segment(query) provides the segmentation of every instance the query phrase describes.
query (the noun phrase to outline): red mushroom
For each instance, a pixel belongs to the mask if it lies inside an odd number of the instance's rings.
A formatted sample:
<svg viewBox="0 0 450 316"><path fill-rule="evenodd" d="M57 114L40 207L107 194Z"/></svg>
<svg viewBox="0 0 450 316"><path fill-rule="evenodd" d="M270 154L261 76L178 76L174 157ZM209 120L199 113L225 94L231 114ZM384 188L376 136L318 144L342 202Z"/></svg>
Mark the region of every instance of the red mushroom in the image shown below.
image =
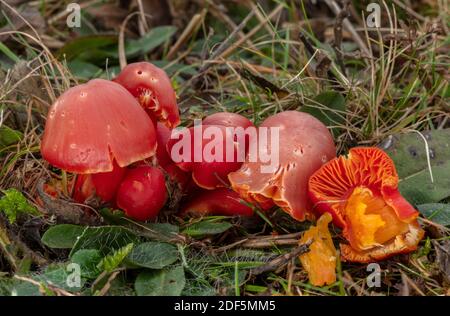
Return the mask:
<svg viewBox="0 0 450 316"><path fill-rule="evenodd" d="M260 157L262 144L260 144L258 159L249 160L249 154L246 161L238 171L230 173L228 177L232 187L245 200L251 203L257 203L261 205L269 205L273 202L296 219L302 221L310 214L308 202L307 187L309 177L325 163L336 155L336 151L331 134L321 122L309 114L295 111L285 111L272 116L265 120L260 126L258 133L259 138L263 137L264 128L267 128L268 139L272 139L272 134L279 130L279 141L275 143L269 142L262 152L278 153L278 163L271 169L275 172L263 172L262 167L268 164L261 161Z"/></svg>
<svg viewBox="0 0 450 316"><path fill-rule="evenodd" d="M126 168L121 167L114 161L113 171L104 173L88 174L78 175L75 183L73 195L73 199L79 203L83 203L92 196L98 196L103 202L109 202L113 200L120 184L127 170Z"/></svg>
<svg viewBox="0 0 450 316"><path fill-rule="evenodd" d="M203 119L202 123L205 125L219 125L227 127L239 127L246 128L252 126L254 126L252 122L244 116L236 113L228 112L218 112L208 116Z"/></svg>
<svg viewBox="0 0 450 316"><path fill-rule="evenodd" d="M170 80L165 71L148 62L139 62L130 64L124 68L114 80L126 88L132 95L138 99L140 104L148 113L154 122L159 121L163 122L167 127L172 128L176 127L180 122L179 112L176 100L176 95Z"/></svg>
<svg viewBox="0 0 450 316"><path fill-rule="evenodd" d="M399 253L406 253L415 250L424 233L417 222L418 212L403 198L398 190L398 176L393 162L387 154L377 147L357 147L351 149L347 157L342 156L332 160L316 171L309 181L309 194L314 205L315 211L322 213L329 212L333 217L334 223L343 229L343 233L350 244L341 244L341 254L345 260L359 262L370 262L374 260L380 260Z"/></svg>
<svg viewBox="0 0 450 316"><path fill-rule="evenodd" d="M249 141L248 135L242 133L243 137L239 137L235 132L234 128L240 128L244 131L253 125L249 120L239 114L229 113L217 113L204 119L201 127L193 127L182 130L178 136L169 140L167 147L173 159L177 161L177 166L186 171L192 171L192 178L199 187L210 190L229 185L227 175L231 172L237 170L241 166L245 156L247 145ZM212 152L218 156L217 159L209 159L204 156L205 150L220 142L219 147L223 154L216 153L214 149ZM184 144L189 144L188 148L181 148L180 153L176 152L179 142L185 140ZM178 154L187 158L180 161L172 156ZM197 148L202 157L196 159L194 152ZM196 141L196 128L199 128L200 141ZM238 155L242 148L244 151L241 160ZM190 151L190 153L183 155L185 149ZM227 157L227 148L230 154ZM220 139L215 138L220 135Z"/></svg>
<svg viewBox="0 0 450 316"><path fill-rule="evenodd" d="M125 211L127 216L135 220L144 221L155 218L165 203L167 196L167 191L163 172L157 168L149 166L139 166L128 171L118 190L116 198L116 203L118 207Z"/></svg>
<svg viewBox="0 0 450 316"><path fill-rule="evenodd" d="M89 184L91 180L98 194L106 200L111 200L124 174L123 168L135 162L152 156L156 150L156 134L153 124L133 96L119 84L101 79L96 79L87 83L71 88L61 95L52 106L49 112L41 145L42 156L51 164L66 171L81 174L97 174L91 179L87 176L80 177L75 189L83 187L84 194L89 194ZM85 185L81 181L89 181Z"/></svg>
<svg viewBox="0 0 450 316"><path fill-rule="evenodd" d="M167 150L167 144L170 138L171 130L158 121L156 130L157 134L157 140L158 146L156 154L157 161L159 166L163 168L169 176L169 178L179 184L181 189L185 189L191 177L190 173L183 170L178 167L172 160Z"/></svg>
<svg viewBox="0 0 450 316"><path fill-rule="evenodd" d="M158 161L158 165L162 167L169 165L174 163L171 158L167 150L167 144L170 138L171 134L171 130L162 123L158 122L156 125L156 136L158 145L156 153L156 157Z"/></svg>
<svg viewBox="0 0 450 316"><path fill-rule="evenodd" d="M192 199L183 206L181 213L198 216L214 215L233 216L252 216L253 212L252 208L246 205L241 199L237 193L227 188L220 188L215 190L202 190Z"/></svg>
<svg viewBox="0 0 450 316"><path fill-rule="evenodd" d="M196 137L195 127L183 130L182 135L179 139L175 138L169 140L168 145L168 150L170 151L172 159L176 161L178 166L183 170L192 171L192 178L197 185L202 188L211 190L220 187L226 186L228 182L227 177L229 173L238 169L242 163L237 160L238 144L234 140L233 134L223 126L202 125L202 127L198 127L201 139L194 141ZM226 153L227 143L231 143L231 159L227 160ZM177 145L179 141L185 143L191 142L190 148L181 148ZM208 131L215 131L214 136L210 138L204 133ZM216 143L222 152L216 154L216 149L212 148ZM176 158L178 148L182 156L182 160ZM210 157L208 147L216 157ZM200 157L196 159L194 151L197 150ZM191 152L183 156L184 149ZM186 142L182 141L187 138ZM205 158L205 151L207 156Z"/></svg>
<svg viewBox="0 0 450 316"><path fill-rule="evenodd" d="M227 127L238 128L246 129L250 127L254 127L254 124L248 119L244 116L236 113L228 112L218 112L204 118L202 122L205 125L219 125ZM248 150L250 141L250 137L247 133L244 139L240 139L236 134L234 138L236 142L239 142L241 146L245 147L246 153Z"/></svg>
<svg viewBox="0 0 450 316"><path fill-rule="evenodd" d="M210 161L204 156L201 161L198 162L194 161L192 168L192 179L199 187L210 190L221 187L228 186L228 174L233 171L239 169L243 162L237 159L237 155L239 148L239 144L235 141L232 133L223 126L204 125L205 131L209 128L214 128L221 132L222 136L222 140L220 145L222 148L222 154L219 161ZM233 144L232 153L232 160L227 160L226 150L228 142ZM201 148L204 155L205 153L205 149L216 140L212 140L204 139ZM212 152L216 154L215 149Z"/></svg>

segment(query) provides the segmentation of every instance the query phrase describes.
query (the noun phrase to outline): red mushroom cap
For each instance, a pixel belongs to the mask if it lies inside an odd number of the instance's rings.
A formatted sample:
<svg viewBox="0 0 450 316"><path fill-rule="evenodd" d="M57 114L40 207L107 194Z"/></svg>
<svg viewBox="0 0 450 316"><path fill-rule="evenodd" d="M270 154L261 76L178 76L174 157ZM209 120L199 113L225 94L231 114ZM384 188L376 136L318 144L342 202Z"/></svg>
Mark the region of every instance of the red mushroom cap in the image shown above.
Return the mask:
<svg viewBox="0 0 450 316"><path fill-rule="evenodd" d="M219 125L227 127L235 127L233 128L239 127L245 130L249 127L254 127L254 124L250 120L243 116L239 114L230 112L218 112L210 115L203 119L202 124L207 125ZM249 135L246 135L244 140L239 139L235 134L234 140L240 142L240 146L245 146L246 153L248 151L250 139ZM241 143L245 140L245 144Z"/></svg>
<svg viewBox="0 0 450 316"><path fill-rule="evenodd" d="M222 161L206 161L203 156L201 161L195 161L194 150L197 145L194 140L194 127L183 129L181 139L190 138L190 144L191 152L189 161L185 161L177 162L177 166L184 171L192 171L192 178L196 184L202 188L210 190L228 185L228 174L233 171L237 170L242 164L242 160L238 160L238 150L245 147L245 154L247 151L249 140L248 134L242 140L235 135L230 128L236 128L240 127L244 130L250 127L254 127L253 123L243 116L238 114L225 112L219 112L206 117L202 122L203 134L208 127L214 127L221 131L222 139L222 150L223 154ZM231 161L226 159L226 151L228 143L234 143L234 160ZM168 151L170 154L174 146L180 139L169 139L167 146ZM214 142L214 139L203 139L201 146L202 154L205 147Z"/></svg>
<svg viewBox="0 0 450 316"><path fill-rule="evenodd" d="M132 163L152 156L156 149L156 134L153 124L138 103L128 91L118 84L107 80L96 79L87 83L71 88L61 95L51 107L46 123L44 134L41 145L42 156L51 164L66 171L82 174L104 172L113 171L113 161L115 160L119 166L124 167Z"/></svg>
<svg viewBox="0 0 450 316"><path fill-rule="evenodd" d="M228 127L241 127L246 128L254 125L250 120L243 116L239 114L230 112L218 112L204 118L202 122L205 125L220 125Z"/></svg>
<svg viewBox="0 0 450 316"><path fill-rule="evenodd" d="M102 202L109 202L113 200L115 196L119 186L127 171L127 168L119 167L114 160L114 169L110 172L91 174L84 174L78 175L74 186L73 197L74 200L80 203L85 203L88 198L95 195L101 198Z"/></svg>
<svg viewBox="0 0 450 316"><path fill-rule="evenodd" d="M266 149L269 154L273 150L279 150L279 163L275 167L275 173L263 173L261 167L268 163L262 163L259 158L254 162L247 160L238 171L230 173L228 177L232 187L243 198L249 202L267 205L272 201L297 220L304 220L306 215L310 215L309 210L307 191L308 180L311 175L325 163L336 156L336 149L331 135L325 125L311 115L295 111L285 111L272 116L265 120L260 126L258 134L261 134L261 127L267 127L268 139L271 139L271 127L279 127L279 140L278 144L269 143ZM276 149L272 147L278 145Z"/></svg>
<svg viewBox="0 0 450 316"><path fill-rule="evenodd" d="M311 200L314 204L314 210L320 213L330 213L333 217L335 224L343 229L343 234L350 244L341 244L341 253L344 260L359 262L372 262L376 260L380 260L399 253L406 253L415 250L424 233L417 222L418 212L401 195L398 189L398 176L393 160L382 150L375 147L355 147L350 150L347 157L341 156L330 161L315 172L309 179L309 193Z"/></svg>
<svg viewBox="0 0 450 316"><path fill-rule="evenodd" d="M117 192L116 201L118 207L124 210L127 216L133 219L141 221L145 221L156 217L161 209L164 205L167 197L167 191L163 172L157 168L149 166L140 166L136 168L128 171Z"/></svg>
<svg viewBox="0 0 450 316"><path fill-rule="evenodd" d="M98 173L90 175L92 177L92 181L95 187L96 195L100 197L103 201L108 202L113 200L120 185L127 172L127 168L122 167L118 166L114 160L114 166L113 171L104 173Z"/></svg>
<svg viewBox="0 0 450 316"><path fill-rule="evenodd" d="M176 150L175 145L180 141L186 137L190 143L190 154L186 155L189 161L176 162L177 166L186 171L192 171L192 178L199 187L210 190L220 187L227 186L228 182L227 175L231 172L237 170L243 163L237 159L237 155L239 147L238 143L234 141L234 134L224 126L216 125L202 125L202 137L201 142L197 145L194 139L195 135L194 127L183 130L180 139L170 139L167 145L169 153ZM207 128L214 128L216 132L220 133L221 137L220 147L222 152L218 160L210 161L203 156L206 146L215 147L213 144L218 144L220 138L217 142L214 135L210 140L205 135ZM226 154L228 143L233 145L232 151L233 159L227 160ZM195 161L195 157L194 150L199 150L202 154L201 160Z"/></svg>
<svg viewBox="0 0 450 316"><path fill-rule="evenodd" d="M176 100L176 95L170 80L165 71L148 62L140 62L127 65L114 80L123 86L134 96L139 100L139 102L153 118L164 123L167 127L172 128L178 126L180 122L179 111Z"/></svg>
<svg viewBox="0 0 450 316"><path fill-rule="evenodd" d="M168 152L167 148L167 144L170 138L171 134L171 130L162 123L161 122L157 122L156 128L157 138L158 148L157 146L156 156L158 163L161 167L165 167L165 166L170 164L174 164Z"/></svg>
<svg viewBox="0 0 450 316"><path fill-rule="evenodd" d="M253 216L253 210L243 202L237 193L227 188L220 188L212 191L206 190L200 191L196 196L182 207L182 214L187 214L201 216L212 215L235 216Z"/></svg>
<svg viewBox="0 0 450 316"><path fill-rule="evenodd" d="M179 184L180 188L184 189L187 185L191 177L190 173L187 172L178 167L172 160L167 150L167 144L170 138L171 130L161 123L157 121L157 141L158 145L156 155L157 160L159 166L163 168L169 176L170 180L171 180Z"/></svg>

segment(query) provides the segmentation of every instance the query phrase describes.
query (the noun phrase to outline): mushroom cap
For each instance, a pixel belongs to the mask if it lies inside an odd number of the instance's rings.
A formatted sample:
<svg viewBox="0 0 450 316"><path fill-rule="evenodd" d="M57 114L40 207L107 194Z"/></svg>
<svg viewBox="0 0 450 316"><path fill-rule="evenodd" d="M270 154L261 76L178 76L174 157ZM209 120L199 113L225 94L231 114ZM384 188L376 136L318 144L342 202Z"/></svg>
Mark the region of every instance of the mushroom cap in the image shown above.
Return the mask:
<svg viewBox="0 0 450 316"><path fill-rule="evenodd" d="M203 119L202 123L205 125L220 125L228 127L241 127L246 128L254 125L250 120L243 116L239 114L230 112L219 112L212 114Z"/></svg>
<svg viewBox="0 0 450 316"><path fill-rule="evenodd" d="M416 249L424 234L417 221L418 213L401 195L398 189L398 177L393 160L382 150L375 147L358 147L350 149L348 157L342 156L332 160L315 172L309 181L309 194L314 206L315 211L321 213L330 213L333 217L334 223L343 229L343 234L350 244L341 244L341 253L344 260L364 263L387 258L396 254L410 252Z"/></svg>
<svg viewBox="0 0 450 316"><path fill-rule="evenodd" d="M253 209L244 204L239 195L235 192L227 188L219 188L214 190L202 190L192 199L185 204L182 208L181 213L186 214L200 216L218 215L227 216L253 216Z"/></svg>
<svg viewBox="0 0 450 316"><path fill-rule="evenodd" d="M343 209L354 189L358 187L363 187L370 188L376 195L380 195L386 202L389 206L393 208L400 219L406 221L410 221L418 217L418 213L401 195L398 190L398 177L395 166L391 158L381 149L374 147L355 147L350 149L347 157L341 156L332 160L314 173L309 180L309 195L314 206L314 210L320 213L328 212L332 214L334 222L339 227L345 227L345 223Z"/></svg>
<svg viewBox="0 0 450 316"><path fill-rule="evenodd" d="M267 140L271 139L271 127L279 127L279 141L276 145L268 141L267 148L262 149L268 153L278 149L279 160L274 173L262 172L261 167L269 164L261 162L259 155L257 161L250 161L248 156L241 168L235 172L230 173L228 177L232 187L246 201L263 205L267 205L273 202L296 219L301 221L305 219L306 215L310 215L308 202L307 187L309 177L326 162L336 156L336 150L332 137L325 125L309 114L296 111L285 111L267 118L260 126L258 133L260 138L262 131L261 127L267 127Z"/></svg>
<svg viewBox="0 0 450 316"><path fill-rule="evenodd" d="M164 169L168 175L171 180L177 182L182 189L186 187L191 177L190 173L187 172L178 167L172 160L168 152L167 148L167 144L170 138L171 130L162 123L157 121L157 126L156 130L157 134L157 141L158 145L156 153L156 157L158 162L158 165Z"/></svg>
<svg viewBox="0 0 450 316"><path fill-rule="evenodd" d="M123 209L128 217L141 221L145 221L156 217L161 209L164 205L167 198L167 191L163 172L157 168L149 166L139 166L130 170L129 170L119 187L116 197L116 202L119 208Z"/></svg>
<svg viewBox="0 0 450 316"><path fill-rule="evenodd" d="M127 65L114 80L116 82L120 84L128 90L133 96L137 98L146 111L157 120L163 122L168 128L173 128L179 125L180 121L179 111L176 99L176 95L170 80L165 71L148 62L138 62Z"/></svg>
<svg viewBox="0 0 450 316"><path fill-rule="evenodd" d="M254 127L254 124L248 119L244 116L236 113L228 112L218 112L210 115L203 119L202 124L207 125L218 125L228 127L235 127L233 128L240 127L246 129L250 127ZM241 141L240 146L245 146L246 153L248 151L250 139L249 135L246 135L244 139L240 140L235 134L234 141ZM242 141L245 141L245 144L242 144Z"/></svg>
<svg viewBox="0 0 450 316"><path fill-rule="evenodd" d="M229 185L227 176L230 172L238 170L243 161L238 161L237 156L239 145L234 139L232 131L221 125L202 125L202 140L195 141L195 127L186 128L181 131L179 139L172 138L168 141L167 146L168 152L172 153L176 144L186 138L186 143L190 142L190 153L185 154L189 161L184 160L175 164L184 171L192 171L192 179L198 186L204 189L211 190ZM214 147L214 154L216 145L222 150L222 156L218 152L216 157L212 157L208 159L204 157L204 153L210 153L205 149ZM214 128L214 132L220 133L220 137L217 141L214 134L209 140L205 134L208 128ZM201 159L195 160L194 150L198 150L202 155ZM227 160L227 147L234 158ZM217 160L212 158L218 158Z"/></svg>
<svg viewBox="0 0 450 316"><path fill-rule="evenodd" d="M254 126L252 122L245 117L239 114L226 112L218 112L207 117L202 121L203 133L207 127L215 127L221 131L223 140L222 147L224 156L222 162L214 161L194 161L194 155L193 150L197 144L194 141L194 127L183 130L181 138L190 137L191 149L190 161L183 161L176 164L182 170L188 172L192 172L192 178L199 187L210 190L228 185L228 179L227 177L230 172L235 171L242 165L242 160L238 161L237 153L240 148L248 149L249 138L247 134L244 139L239 139L230 128L235 128L240 127L244 129ZM234 161L225 160L227 146L231 141L235 144L233 149ZM167 142L167 147L169 154L173 147L178 141L178 139L172 139ZM203 139L201 144L202 152L206 145L214 141L209 139Z"/></svg>
<svg viewBox="0 0 450 316"><path fill-rule="evenodd" d="M114 199L119 186L127 171L127 168L119 167L115 161L113 161L114 166L112 171L110 172L91 174L81 174L77 176L73 191L73 195L72 196L74 200L80 203L85 203L87 199L93 196L97 196L104 202L109 202Z"/></svg>
<svg viewBox="0 0 450 316"><path fill-rule="evenodd" d="M100 197L104 202L108 202L113 200L121 183L127 172L127 168L122 167L118 166L114 160L114 166L113 171L104 173L99 173L88 175L92 178L92 182L95 187L95 191L96 195Z"/></svg>
<svg viewBox="0 0 450 316"><path fill-rule="evenodd" d="M415 221L408 226L408 232L404 234L396 236L392 241L370 250L360 251L354 248L349 244L340 244L340 250L343 261L346 261L362 263L369 263L386 259L395 255L409 253L416 250L420 241L424 236L424 231L420 226L417 221Z"/></svg>
<svg viewBox="0 0 450 316"><path fill-rule="evenodd" d="M173 162L167 150L167 142L169 141L171 133L171 130L162 123L161 122L157 122L156 127L156 135L158 146L157 145L156 157L160 166L164 168L164 167L168 165L173 164Z"/></svg>
<svg viewBox="0 0 450 316"><path fill-rule="evenodd" d="M156 135L153 123L130 93L120 85L111 81L96 79L81 85L71 88L62 94L50 108L41 145L41 152L44 159L54 166L67 171L82 174L108 172L113 170L114 159L120 167L124 167L132 163L152 156L156 150Z"/></svg>

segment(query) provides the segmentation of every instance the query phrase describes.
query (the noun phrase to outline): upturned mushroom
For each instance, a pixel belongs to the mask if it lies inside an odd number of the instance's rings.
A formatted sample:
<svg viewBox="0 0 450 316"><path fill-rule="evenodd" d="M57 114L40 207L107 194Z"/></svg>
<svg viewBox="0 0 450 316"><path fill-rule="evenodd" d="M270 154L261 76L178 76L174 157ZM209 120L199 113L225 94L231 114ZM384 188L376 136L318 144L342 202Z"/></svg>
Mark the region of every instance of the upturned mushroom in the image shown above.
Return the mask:
<svg viewBox="0 0 450 316"><path fill-rule="evenodd" d="M259 139L266 134L268 139L272 139L272 133L279 133L279 138L273 142L267 142L263 145L258 139L259 147L258 156L253 159L248 154L246 160L240 169L228 175L231 186L243 199L249 202L258 204L265 208L275 204L288 213L295 219L302 221L312 216L307 193L307 186L309 177L326 162L336 156L336 150L332 137L325 125L311 115L295 111L285 111L267 118L260 126L258 132ZM262 169L268 163L261 160L261 153L265 154L269 153L276 154L277 161L272 161L271 171Z"/></svg>
<svg viewBox="0 0 450 316"><path fill-rule="evenodd" d="M398 176L393 162L385 152L375 147L358 147L350 149L347 157L341 156L332 160L322 167L312 175L309 181L309 194L314 205L314 211L321 213L329 212L332 216L336 226L343 228L343 236L348 240L349 244L341 244L341 254L345 260L357 262L367 262L384 259L399 253L406 253L415 250L424 233L417 222L418 212L401 195L398 189Z"/></svg>

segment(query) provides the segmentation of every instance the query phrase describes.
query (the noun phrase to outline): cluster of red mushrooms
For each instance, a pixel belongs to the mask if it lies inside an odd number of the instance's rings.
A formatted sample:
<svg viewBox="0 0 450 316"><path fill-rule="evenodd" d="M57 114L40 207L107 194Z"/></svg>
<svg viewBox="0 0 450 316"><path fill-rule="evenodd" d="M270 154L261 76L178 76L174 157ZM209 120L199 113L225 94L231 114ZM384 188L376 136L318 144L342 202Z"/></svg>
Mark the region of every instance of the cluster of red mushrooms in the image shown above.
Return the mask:
<svg viewBox="0 0 450 316"><path fill-rule="evenodd" d="M424 234L417 221L418 213L398 192L398 177L392 160L380 149L373 147L352 148L347 156L336 157L336 150L332 136L325 125L311 115L296 111L285 111L269 117L258 127L277 127L279 131L279 161L273 173L262 173L260 160L230 161L173 161L170 153L176 142L171 137L172 130L181 123L175 92L167 73L146 61L127 65L113 81L98 79L70 88L58 98L49 111L41 146L42 156L53 166L74 174L72 199L80 203L86 203L93 197L123 210L127 216L135 220L144 221L155 219L168 200L167 183L175 183L185 195L181 209L181 216L225 215L230 216L253 216L255 208L268 212L278 206L298 221L318 219L316 226L312 226L301 238L300 243L310 243L310 251L299 258L314 285L332 284L336 279L336 262L338 253L334 246L328 226L331 221L341 229L347 242L340 244L340 254L343 260L357 262L369 262L383 259L396 254L414 251ZM204 118L201 124L222 129L228 127L254 127L253 122L238 114L221 112ZM249 145L236 143L247 150ZM206 139L199 146L209 145ZM274 148L264 148L269 152Z"/></svg>

